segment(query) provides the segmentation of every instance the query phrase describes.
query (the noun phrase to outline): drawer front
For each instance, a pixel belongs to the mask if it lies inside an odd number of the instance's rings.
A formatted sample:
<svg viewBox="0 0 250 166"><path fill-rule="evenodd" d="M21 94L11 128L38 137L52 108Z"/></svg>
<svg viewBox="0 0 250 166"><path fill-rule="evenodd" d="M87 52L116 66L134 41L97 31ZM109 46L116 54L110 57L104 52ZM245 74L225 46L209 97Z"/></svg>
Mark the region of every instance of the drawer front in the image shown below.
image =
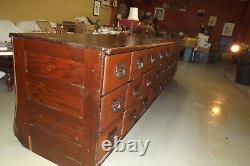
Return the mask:
<svg viewBox="0 0 250 166"><path fill-rule="evenodd" d="M126 97L126 93L128 88L128 84L126 84L107 95L102 98L101 100L101 104L100 123L100 129L104 129L105 128L121 115L125 110Z"/></svg>
<svg viewBox="0 0 250 166"><path fill-rule="evenodd" d="M133 53L123 53L125 54L120 54L111 56L107 56L105 59L104 76L103 86L103 90L102 94L106 94L110 92L114 89L117 88L122 85L129 81L130 68L131 58L131 54Z"/></svg>
<svg viewBox="0 0 250 166"><path fill-rule="evenodd" d="M156 66L157 66L157 65L159 62L159 54L157 50L158 49L149 49L146 56L147 58L147 63L146 61L147 66L146 67L146 71L150 70Z"/></svg>
<svg viewBox="0 0 250 166"><path fill-rule="evenodd" d="M123 125L122 136L125 136L130 129L132 128L139 118L139 107L138 103L135 103L134 105L128 108L124 114L123 119Z"/></svg>
<svg viewBox="0 0 250 166"><path fill-rule="evenodd" d="M142 94L142 77L140 77L136 79L129 83L127 93L126 108L127 108L135 102L139 100L141 98Z"/></svg>
<svg viewBox="0 0 250 166"><path fill-rule="evenodd" d="M150 89L152 89L154 81L154 76L152 71L150 71L145 74L143 76L142 90L143 96L142 94L143 98L148 95Z"/></svg>
<svg viewBox="0 0 250 166"><path fill-rule="evenodd" d="M134 79L140 76L146 69L146 61L147 59L145 55L145 51L143 50L144 51L139 51L133 52L133 54L131 60L131 67L130 72L131 70L130 76L130 80Z"/></svg>
<svg viewBox="0 0 250 166"><path fill-rule="evenodd" d="M99 133L98 143L97 147L98 145L97 154L97 158L96 156L97 162L98 162L103 159L108 152L103 150L102 145L102 144L104 140L108 140L114 143L114 139L116 135L120 140L121 136L123 123L123 115L122 115L117 119L116 119L114 123L104 130L103 132Z"/></svg>

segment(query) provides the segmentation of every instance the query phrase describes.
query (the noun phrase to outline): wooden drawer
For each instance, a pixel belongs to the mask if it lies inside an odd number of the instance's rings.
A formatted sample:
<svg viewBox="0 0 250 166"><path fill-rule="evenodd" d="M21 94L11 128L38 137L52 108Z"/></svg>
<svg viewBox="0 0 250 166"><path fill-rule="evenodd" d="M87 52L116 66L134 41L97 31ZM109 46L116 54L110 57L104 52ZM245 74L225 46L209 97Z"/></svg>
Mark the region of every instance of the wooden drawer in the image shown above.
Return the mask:
<svg viewBox="0 0 250 166"><path fill-rule="evenodd" d="M114 142L115 135L116 136L120 139L122 135L121 136L123 124L123 115L122 115L115 120L113 124L107 127L104 131L99 133L98 142L97 154L96 158L98 162L108 156L106 156L109 152L104 151L102 148L102 144L104 140L110 140L113 144Z"/></svg>
<svg viewBox="0 0 250 166"><path fill-rule="evenodd" d="M104 75L103 90L102 94L106 94L112 91L113 89L117 88L122 85L129 81L130 68L131 60L131 54L133 53L123 53L125 54L120 54L109 56L106 57L105 60Z"/></svg>
<svg viewBox="0 0 250 166"><path fill-rule="evenodd" d="M147 57L146 67L146 71L148 71L155 67L159 62L159 55L157 51L157 49L149 49L147 52L146 58Z"/></svg>
<svg viewBox="0 0 250 166"><path fill-rule="evenodd" d="M142 96L144 97L147 96L147 95L149 91L149 89L153 87L154 77L153 73L154 72L151 71L147 72L147 73L143 75L142 92Z"/></svg>
<svg viewBox="0 0 250 166"><path fill-rule="evenodd" d="M127 93L126 108L127 108L132 105L132 104L140 99L142 95L142 77L140 77L136 79L129 83Z"/></svg>
<svg viewBox="0 0 250 166"><path fill-rule="evenodd" d="M146 63L147 57L145 56L145 52L147 51L142 50L144 51L139 51L133 52L133 54L131 60L131 67L130 72L131 70L130 76L130 80L134 79L140 76L144 71L145 73L146 67Z"/></svg>
<svg viewBox="0 0 250 166"><path fill-rule="evenodd" d="M128 87L128 84L126 84L107 95L102 98L101 101L101 108L100 119L100 123L99 125L101 130L105 128L121 115L125 111L126 95Z"/></svg>
<svg viewBox="0 0 250 166"><path fill-rule="evenodd" d="M122 136L125 136L127 133L135 124L139 119L143 113L144 111L142 104L142 101L141 100L135 103L125 111L123 118L123 125Z"/></svg>

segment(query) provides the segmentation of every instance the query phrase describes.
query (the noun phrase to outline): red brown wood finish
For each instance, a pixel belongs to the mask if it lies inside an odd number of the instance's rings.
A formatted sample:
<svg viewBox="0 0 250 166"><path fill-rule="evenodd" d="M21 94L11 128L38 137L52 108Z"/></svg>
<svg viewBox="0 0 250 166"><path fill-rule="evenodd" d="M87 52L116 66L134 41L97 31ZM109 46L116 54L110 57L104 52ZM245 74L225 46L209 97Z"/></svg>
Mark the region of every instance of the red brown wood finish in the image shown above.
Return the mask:
<svg viewBox="0 0 250 166"><path fill-rule="evenodd" d="M115 135L121 140L159 95L168 82L172 80L177 69L178 55L178 42L170 40L160 40L135 38L120 36L93 36L71 35L25 34L12 34L14 46L14 65L16 81L16 108L14 130L16 136L23 146L57 164L65 166L91 166L100 165L111 152L105 152L101 147L103 140L109 140L113 141Z"/></svg>

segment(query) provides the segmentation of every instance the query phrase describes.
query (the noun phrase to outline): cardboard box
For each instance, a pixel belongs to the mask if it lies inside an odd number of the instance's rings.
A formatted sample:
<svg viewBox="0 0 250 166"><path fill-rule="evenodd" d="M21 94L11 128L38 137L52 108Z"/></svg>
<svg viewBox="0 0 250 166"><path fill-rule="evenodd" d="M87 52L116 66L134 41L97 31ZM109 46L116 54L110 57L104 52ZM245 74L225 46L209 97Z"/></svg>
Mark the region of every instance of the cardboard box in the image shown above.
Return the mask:
<svg viewBox="0 0 250 166"><path fill-rule="evenodd" d="M90 25L81 23L77 23L76 26L76 33L90 33L94 32L95 28L95 26L94 25Z"/></svg>
<svg viewBox="0 0 250 166"><path fill-rule="evenodd" d="M188 38L184 38L183 41L183 46L186 47L196 48L197 47L198 39L196 38L192 38L186 37Z"/></svg>

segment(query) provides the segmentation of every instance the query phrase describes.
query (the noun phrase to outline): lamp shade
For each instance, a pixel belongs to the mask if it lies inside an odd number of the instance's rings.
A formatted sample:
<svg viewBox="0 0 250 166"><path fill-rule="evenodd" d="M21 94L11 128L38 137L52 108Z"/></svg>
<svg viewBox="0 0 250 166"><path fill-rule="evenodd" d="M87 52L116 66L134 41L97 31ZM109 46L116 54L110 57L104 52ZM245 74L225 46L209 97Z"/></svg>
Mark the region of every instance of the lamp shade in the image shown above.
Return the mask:
<svg viewBox="0 0 250 166"><path fill-rule="evenodd" d="M138 14L138 8L134 7L130 7L130 12L129 13L128 20L130 20L139 21Z"/></svg>

